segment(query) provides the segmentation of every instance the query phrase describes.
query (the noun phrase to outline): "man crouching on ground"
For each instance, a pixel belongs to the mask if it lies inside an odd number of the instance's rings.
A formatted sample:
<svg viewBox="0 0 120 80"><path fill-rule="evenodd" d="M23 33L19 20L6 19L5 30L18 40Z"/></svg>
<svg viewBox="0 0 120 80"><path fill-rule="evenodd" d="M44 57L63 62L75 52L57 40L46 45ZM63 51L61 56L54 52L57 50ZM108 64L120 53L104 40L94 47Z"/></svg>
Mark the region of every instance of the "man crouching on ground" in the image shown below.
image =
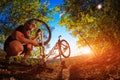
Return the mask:
<svg viewBox="0 0 120 80"><path fill-rule="evenodd" d="M23 25L21 25L16 28L10 36L8 36L8 37L5 41L4 46L4 50L7 54L5 58L7 59L5 60L10 60L8 59L12 56L17 56L23 53L24 53L24 57L23 60L26 60L30 54L33 48L33 46L38 46L39 45L36 40L37 36L37 33L33 39L29 39L31 31L35 29L35 25L33 21L34 20L29 20Z"/></svg>

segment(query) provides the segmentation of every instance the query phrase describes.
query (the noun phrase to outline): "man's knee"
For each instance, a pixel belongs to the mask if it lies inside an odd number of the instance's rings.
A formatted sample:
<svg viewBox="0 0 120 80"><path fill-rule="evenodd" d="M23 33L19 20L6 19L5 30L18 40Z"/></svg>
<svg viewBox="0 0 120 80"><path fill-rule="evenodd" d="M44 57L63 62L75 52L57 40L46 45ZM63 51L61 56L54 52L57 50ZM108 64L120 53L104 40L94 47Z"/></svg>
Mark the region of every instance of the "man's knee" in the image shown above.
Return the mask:
<svg viewBox="0 0 120 80"><path fill-rule="evenodd" d="M23 51L23 46L19 41L15 40L16 41L12 41L9 45L9 48L7 50L7 54L12 55L10 56L15 56L20 55Z"/></svg>

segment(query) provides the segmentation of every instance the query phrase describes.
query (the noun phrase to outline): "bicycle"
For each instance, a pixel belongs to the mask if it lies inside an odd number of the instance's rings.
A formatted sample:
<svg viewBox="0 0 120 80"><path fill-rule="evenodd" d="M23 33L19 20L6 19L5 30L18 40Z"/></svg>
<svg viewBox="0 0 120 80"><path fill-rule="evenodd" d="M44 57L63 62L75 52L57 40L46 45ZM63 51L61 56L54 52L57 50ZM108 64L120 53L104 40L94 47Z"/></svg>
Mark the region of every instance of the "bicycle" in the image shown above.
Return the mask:
<svg viewBox="0 0 120 80"><path fill-rule="evenodd" d="M45 55L44 50L44 42L39 42L42 43L42 46L40 46L41 53L40 53L42 56L43 61L46 63L46 62L51 55L55 55L55 53L56 55L55 50L58 50L58 55L54 56L53 59L57 59L55 58L60 57L60 61L62 61L62 56L64 58L68 58L70 56L71 52L69 43L64 39L61 40L60 37L61 39L61 34L60 36L59 34L58 39L54 46L47 55L46 53ZM40 33L39 34L39 41L42 41L43 35L42 29L41 31L39 28Z"/></svg>

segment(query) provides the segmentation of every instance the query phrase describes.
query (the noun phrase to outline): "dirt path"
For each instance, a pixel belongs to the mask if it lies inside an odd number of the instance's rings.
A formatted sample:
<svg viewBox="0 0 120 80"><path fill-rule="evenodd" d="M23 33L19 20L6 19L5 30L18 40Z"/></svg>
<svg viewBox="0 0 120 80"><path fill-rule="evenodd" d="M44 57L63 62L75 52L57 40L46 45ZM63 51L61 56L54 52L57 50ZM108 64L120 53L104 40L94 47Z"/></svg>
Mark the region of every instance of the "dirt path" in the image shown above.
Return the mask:
<svg viewBox="0 0 120 80"><path fill-rule="evenodd" d="M61 65L60 66L60 62L56 61L58 62L53 62L47 63L46 69L43 65L39 64L31 65L24 65L13 63L12 63L8 65L7 64L7 69L4 69L6 68L2 65L5 65L4 62L0 62L1 63L0 66L0 80L68 80L69 74L69 67L63 69Z"/></svg>

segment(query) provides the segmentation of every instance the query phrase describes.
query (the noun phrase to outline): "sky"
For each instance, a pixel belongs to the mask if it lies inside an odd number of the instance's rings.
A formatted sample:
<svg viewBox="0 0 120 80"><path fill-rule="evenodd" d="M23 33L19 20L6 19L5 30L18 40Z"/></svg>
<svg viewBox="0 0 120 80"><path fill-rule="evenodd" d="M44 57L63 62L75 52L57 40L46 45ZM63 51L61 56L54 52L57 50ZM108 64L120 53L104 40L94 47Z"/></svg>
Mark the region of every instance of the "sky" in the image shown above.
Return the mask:
<svg viewBox="0 0 120 80"><path fill-rule="evenodd" d="M50 42L49 43L51 48L54 46L58 39L58 36L61 35L62 35L62 38L60 39L64 39L67 40L70 46L71 50L71 56L73 56L77 55L77 51L76 42L77 39L72 37L70 34L71 33L66 31L66 27L64 26L60 26L58 25L58 21L60 18L60 14L56 14L55 16L54 14L54 21L52 21L50 22L50 26L54 26L55 28L52 32L52 37ZM55 0L57 1L53 0L50 0L50 4L48 8L52 8L56 6L56 5L63 4L63 1L61 0ZM47 51L49 52L48 49Z"/></svg>

